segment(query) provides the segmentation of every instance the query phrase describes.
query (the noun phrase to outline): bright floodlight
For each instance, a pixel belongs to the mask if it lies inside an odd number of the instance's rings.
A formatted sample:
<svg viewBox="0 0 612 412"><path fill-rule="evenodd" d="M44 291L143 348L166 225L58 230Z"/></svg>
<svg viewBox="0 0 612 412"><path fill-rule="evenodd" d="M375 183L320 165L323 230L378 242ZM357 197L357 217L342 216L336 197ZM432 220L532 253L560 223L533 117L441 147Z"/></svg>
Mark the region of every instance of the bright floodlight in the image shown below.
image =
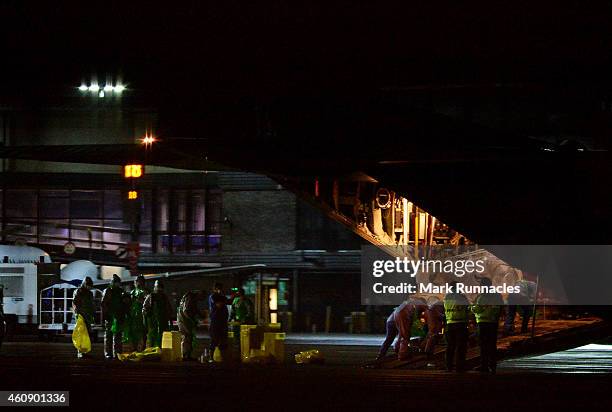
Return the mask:
<svg viewBox="0 0 612 412"><path fill-rule="evenodd" d="M116 93L120 93L124 91L125 90L125 86L121 85L122 84L118 84L114 86L114 90Z"/></svg>
<svg viewBox="0 0 612 412"><path fill-rule="evenodd" d="M156 140L152 135L148 135L148 134L141 139L142 143L146 146L149 146L153 144Z"/></svg>
<svg viewBox="0 0 612 412"><path fill-rule="evenodd" d="M97 92L101 89L100 88L97 84L91 84L89 87L89 91L93 92Z"/></svg>
<svg viewBox="0 0 612 412"><path fill-rule="evenodd" d="M106 84L103 89L104 92L112 92L113 90L113 86L109 84Z"/></svg>
<svg viewBox="0 0 612 412"><path fill-rule="evenodd" d="M102 89L99 93L99 97L101 98L105 97L105 93Z"/></svg>
<svg viewBox="0 0 612 412"><path fill-rule="evenodd" d="M87 85L83 84L81 84L78 89L83 92L88 90L88 89Z"/></svg>

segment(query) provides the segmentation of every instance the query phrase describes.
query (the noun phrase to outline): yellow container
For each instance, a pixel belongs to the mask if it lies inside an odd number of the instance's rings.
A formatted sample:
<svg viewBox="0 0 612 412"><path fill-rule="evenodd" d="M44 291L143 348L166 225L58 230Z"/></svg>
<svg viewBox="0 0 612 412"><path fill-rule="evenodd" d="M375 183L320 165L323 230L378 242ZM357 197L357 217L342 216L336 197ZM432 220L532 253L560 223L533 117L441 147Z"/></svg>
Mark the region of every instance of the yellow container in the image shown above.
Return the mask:
<svg viewBox="0 0 612 412"><path fill-rule="evenodd" d="M283 363L285 359L285 343L286 333L281 333L269 332L264 334L264 340L263 349L266 355L274 357L276 362Z"/></svg>
<svg viewBox="0 0 612 412"><path fill-rule="evenodd" d="M280 332L281 330L281 323L270 323L265 326L265 332Z"/></svg>
<svg viewBox="0 0 612 412"><path fill-rule="evenodd" d="M258 338L258 325L241 325L240 328L240 355L243 362L249 358L251 349L260 349L261 342Z"/></svg>
<svg viewBox="0 0 612 412"><path fill-rule="evenodd" d="M163 332L162 339L161 357L162 361L170 362L173 361L179 361L182 359L181 342L182 338L180 332L176 331L168 332Z"/></svg>

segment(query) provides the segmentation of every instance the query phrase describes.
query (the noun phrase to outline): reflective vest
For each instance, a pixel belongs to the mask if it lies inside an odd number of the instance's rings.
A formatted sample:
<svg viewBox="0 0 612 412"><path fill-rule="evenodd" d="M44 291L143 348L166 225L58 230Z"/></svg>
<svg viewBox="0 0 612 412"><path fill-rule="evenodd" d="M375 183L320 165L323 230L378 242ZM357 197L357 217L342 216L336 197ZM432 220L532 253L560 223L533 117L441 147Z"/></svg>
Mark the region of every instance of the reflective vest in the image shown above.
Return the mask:
<svg viewBox="0 0 612 412"><path fill-rule="evenodd" d="M462 294L455 293L451 294L446 294L444 301L444 305L446 320L446 324L459 323L464 323L468 321L468 304L467 298Z"/></svg>
<svg viewBox="0 0 612 412"><path fill-rule="evenodd" d="M486 293L484 294L480 294L476 299L475 304L470 308L475 315L477 323L498 323L501 311L501 306L503 303L501 296L497 293Z"/></svg>

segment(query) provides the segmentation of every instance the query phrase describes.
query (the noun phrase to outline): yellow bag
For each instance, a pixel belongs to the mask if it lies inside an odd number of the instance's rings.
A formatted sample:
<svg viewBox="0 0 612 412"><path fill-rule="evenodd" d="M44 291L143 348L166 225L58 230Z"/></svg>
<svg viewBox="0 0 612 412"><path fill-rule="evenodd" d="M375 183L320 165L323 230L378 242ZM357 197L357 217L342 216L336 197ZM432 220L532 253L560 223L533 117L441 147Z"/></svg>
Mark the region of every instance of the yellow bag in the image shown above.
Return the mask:
<svg viewBox="0 0 612 412"><path fill-rule="evenodd" d="M214 352L213 355L213 361L216 362L223 362L223 356L221 350L220 351L219 347L216 347Z"/></svg>
<svg viewBox="0 0 612 412"><path fill-rule="evenodd" d="M322 354L318 350L315 349L311 350L305 351L295 354L295 360L297 364L322 364L325 360Z"/></svg>
<svg viewBox="0 0 612 412"><path fill-rule="evenodd" d="M158 347L150 347L141 352L136 352L122 353L118 354L118 359L121 361L137 361L135 362L146 360L157 360L161 359L162 350Z"/></svg>
<svg viewBox="0 0 612 412"><path fill-rule="evenodd" d="M75 327L72 334L72 340L73 344L77 350L81 353L87 353L91 351L91 343L86 324L81 315L77 315L77 319Z"/></svg>

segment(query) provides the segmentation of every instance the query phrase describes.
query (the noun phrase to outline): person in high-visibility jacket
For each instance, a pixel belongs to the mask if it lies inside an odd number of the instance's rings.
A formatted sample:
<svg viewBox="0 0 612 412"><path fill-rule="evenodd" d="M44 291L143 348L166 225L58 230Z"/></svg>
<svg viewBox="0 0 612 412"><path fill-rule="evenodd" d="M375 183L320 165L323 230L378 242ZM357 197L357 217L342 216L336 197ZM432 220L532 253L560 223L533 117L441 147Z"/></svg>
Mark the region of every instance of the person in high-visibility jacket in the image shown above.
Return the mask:
<svg viewBox="0 0 612 412"><path fill-rule="evenodd" d="M499 320L503 303L503 299L499 293L484 293L477 296L474 304L470 307L475 316L478 328L479 342L481 353L481 364L479 371L484 373L488 372L495 373L496 369L496 365L497 337ZM484 277L480 279L481 286L492 286L492 281L488 278Z"/></svg>
<svg viewBox="0 0 612 412"><path fill-rule="evenodd" d="M445 335L447 343L446 356L446 367L447 371L451 371L455 369L458 373L465 371L465 361L467 349L468 333L468 311L469 302L465 295L457 292L457 282L451 282L449 291L444 298L444 307L446 322L446 326Z"/></svg>
<svg viewBox="0 0 612 412"><path fill-rule="evenodd" d="M398 333L398 341L399 345L398 350L398 360L407 360L409 357L409 348L413 324L414 320L420 316L427 308L427 306L425 302L415 298L409 298L394 310L393 314Z"/></svg>

